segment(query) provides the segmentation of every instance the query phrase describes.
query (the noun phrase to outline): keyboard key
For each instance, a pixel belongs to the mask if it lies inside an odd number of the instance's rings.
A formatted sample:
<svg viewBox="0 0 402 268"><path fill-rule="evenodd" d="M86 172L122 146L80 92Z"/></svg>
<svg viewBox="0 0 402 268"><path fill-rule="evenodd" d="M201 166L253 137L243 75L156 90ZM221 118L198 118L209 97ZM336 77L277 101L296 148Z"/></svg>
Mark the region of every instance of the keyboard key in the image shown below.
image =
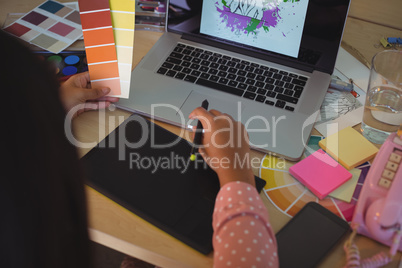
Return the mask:
<svg viewBox="0 0 402 268"><path fill-rule="evenodd" d="M207 79L211 76L210 75L206 73L202 73L200 77L206 79Z"/></svg>
<svg viewBox="0 0 402 268"><path fill-rule="evenodd" d="M199 69L199 71L206 73L208 72L209 68L205 66L201 66Z"/></svg>
<svg viewBox="0 0 402 268"><path fill-rule="evenodd" d="M306 81L298 80L300 79L293 78L292 83L296 85L303 86L307 85L306 84Z"/></svg>
<svg viewBox="0 0 402 268"><path fill-rule="evenodd" d="M262 74L266 77L272 77L274 73L270 71L264 71L264 74Z"/></svg>
<svg viewBox="0 0 402 268"><path fill-rule="evenodd" d="M184 56L185 55L175 52L171 52L170 56L175 58L182 59Z"/></svg>
<svg viewBox="0 0 402 268"><path fill-rule="evenodd" d="M292 111L294 111L294 107L289 106L285 106L285 110Z"/></svg>
<svg viewBox="0 0 402 268"><path fill-rule="evenodd" d="M266 97L262 95L257 95L256 99L255 100L259 102L265 102Z"/></svg>
<svg viewBox="0 0 402 268"><path fill-rule="evenodd" d="M197 58L194 58L190 61L193 63L200 64L201 63L201 59Z"/></svg>
<svg viewBox="0 0 402 268"><path fill-rule="evenodd" d="M266 84L264 87L264 89L271 90L272 90L276 87L274 85L270 84Z"/></svg>
<svg viewBox="0 0 402 268"><path fill-rule="evenodd" d="M210 57L210 56L204 53L200 55L199 58L206 60Z"/></svg>
<svg viewBox="0 0 402 268"><path fill-rule="evenodd" d="M200 78L199 78L196 83L197 84L204 86L210 87L214 89L239 96L242 96L244 91L236 88L221 84L212 82L212 81L207 80Z"/></svg>
<svg viewBox="0 0 402 268"><path fill-rule="evenodd" d="M257 82L258 81L264 82L265 80L265 76L261 75L257 75L256 78Z"/></svg>
<svg viewBox="0 0 402 268"><path fill-rule="evenodd" d="M189 67L191 64L191 63L187 61L183 61L181 64L181 66L185 67Z"/></svg>
<svg viewBox="0 0 402 268"><path fill-rule="evenodd" d="M202 62L201 60L201 65L204 66L209 66L210 62L205 60L203 60Z"/></svg>
<svg viewBox="0 0 402 268"><path fill-rule="evenodd" d="M173 67L173 70L178 71L180 71L184 68L182 66L176 65Z"/></svg>
<svg viewBox="0 0 402 268"><path fill-rule="evenodd" d="M218 59L217 63L222 64L226 64L227 62L228 61L222 58L221 58L219 59Z"/></svg>
<svg viewBox="0 0 402 268"><path fill-rule="evenodd" d="M241 82L245 82L246 78L242 76L237 76L236 81Z"/></svg>
<svg viewBox="0 0 402 268"><path fill-rule="evenodd" d="M168 70L167 68L162 67L158 69L157 73L161 74L165 74Z"/></svg>
<svg viewBox="0 0 402 268"><path fill-rule="evenodd" d="M219 77L214 75L211 75L209 79L209 80L213 82L217 82L219 79Z"/></svg>
<svg viewBox="0 0 402 268"><path fill-rule="evenodd" d="M284 108L286 104L286 102L279 100L277 100L276 104L275 102L275 107L282 108Z"/></svg>
<svg viewBox="0 0 402 268"><path fill-rule="evenodd" d="M197 77L189 75L185 75L187 76L183 79L186 81L194 83L197 79Z"/></svg>
<svg viewBox="0 0 402 268"><path fill-rule="evenodd" d="M289 82L293 79L291 77L287 76L283 76L282 79L282 81L287 82Z"/></svg>
<svg viewBox="0 0 402 268"><path fill-rule="evenodd" d="M255 81L255 80L249 78L247 79L246 79L245 83L249 85L254 85Z"/></svg>
<svg viewBox="0 0 402 268"><path fill-rule="evenodd" d="M288 96L292 96L293 95L293 91L288 89L285 89L284 93L282 93Z"/></svg>
<svg viewBox="0 0 402 268"><path fill-rule="evenodd" d="M201 65L197 64L194 63L190 65L190 67L191 69L198 70L200 66Z"/></svg>
<svg viewBox="0 0 402 268"><path fill-rule="evenodd" d="M218 71L217 69L211 69L213 68L209 69L208 73L211 74L215 75L219 72Z"/></svg>
<svg viewBox="0 0 402 268"><path fill-rule="evenodd" d="M237 63L233 61L228 61L227 66L231 67L235 67Z"/></svg>
<svg viewBox="0 0 402 268"><path fill-rule="evenodd" d="M196 76L196 77L200 76L201 72L196 70L193 70L191 73L191 75Z"/></svg>
<svg viewBox="0 0 402 268"><path fill-rule="evenodd" d="M279 80L276 80L274 84L278 86L283 87L284 86L284 82Z"/></svg>
<svg viewBox="0 0 402 268"><path fill-rule="evenodd" d="M275 79L281 80L282 79L282 75L278 73L275 73L273 76L274 80Z"/></svg>
<svg viewBox="0 0 402 268"><path fill-rule="evenodd" d="M267 91L266 89L259 88L257 91L257 93L264 95L268 92Z"/></svg>
<svg viewBox="0 0 402 268"><path fill-rule="evenodd" d="M192 61L193 59L194 58L188 55L187 55L182 58L182 59L186 61Z"/></svg>
<svg viewBox="0 0 402 268"><path fill-rule="evenodd" d="M279 71L279 70L274 68L271 68L268 70L274 73L280 72Z"/></svg>
<svg viewBox="0 0 402 268"><path fill-rule="evenodd" d="M228 73L223 71L219 71L217 75L221 77L226 77Z"/></svg>
<svg viewBox="0 0 402 268"><path fill-rule="evenodd" d="M263 88L265 85L265 83L264 82L256 81L255 86Z"/></svg>
<svg viewBox="0 0 402 268"><path fill-rule="evenodd" d="M165 61L162 65L162 67L164 67L170 69L174 66L174 64L166 62Z"/></svg>
<svg viewBox="0 0 402 268"><path fill-rule="evenodd" d="M270 78L266 78L265 82L268 84L274 84L275 80L276 79Z"/></svg>
<svg viewBox="0 0 402 268"><path fill-rule="evenodd" d="M256 92L257 88L258 87L252 86L248 86L247 89L247 91L254 92Z"/></svg>
<svg viewBox="0 0 402 268"><path fill-rule="evenodd" d="M217 53L213 53L213 56L216 57L222 57L222 54Z"/></svg>
<svg viewBox="0 0 402 268"><path fill-rule="evenodd" d="M232 87L237 87L238 83L239 82L234 81L230 80L232 81L229 81L228 85Z"/></svg>
<svg viewBox="0 0 402 268"><path fill-rule="evenodd" d="M254 99L256 96L256 94L248 91L246 91L243 96L243 97L251 100L255 100Z"/></svg>
<svg viewBox="0 0 402 268"><path fill-rule="evenodd" d="M300 91L301 92L304 88L300 86L294 86L294 90L296 91Z"/></svg>
<svg viewBox="0 0 402 268"><path fill-rule="evenodd" d="M175 78L179 79L183 79L186 75L187 74L181 73L180 72L176 74L175 77Z"/></svg>
<svg viewBox="0 0 402 268"><path fill-rule="evenodd" d="M285 83L284 87L288 89L293 89L294 87L294 85L290 83Z"/></svg>
<svg viewBox="0 0 402 268"><path fill-rule="evenodd" d="M229 61L229 60L233 59L229 56L225 55L223 55L222 58Z"/></svg>
<svg viewBox="0 0 402 268"><path fill-rule="evenodd" d="M183 68L182 72L186 74L190 74L192 70L193 69L187 68Z"/></svg>
<svg viewBox="0 0 402 268"><path fill-rule="evenodd" d="M223 71L227 71L229 67L224 65L221 65L221 67L220 65L218 69Z"/></svg>
<svg viewBox="0 0 402 268"><path fill-rule="evenodd" d="M245 90L248 86L247 85L243 83L239 83L237 87L240 89L241 89Z"/></svg>
<svg viewBox="0 0 402 268"><path fill-rule="evenodd" d="M182 61L182 60L176 58L170 57L169 56L166 60L166 61L171 63L180 65Z"/></svg>
<svg viewBox="0 0 402 268"><path fill-rule="evenodd" d="M217 63L212 63L211 62L210 67L213 68L217 69L219 66L219 64Z"/></svg>
<svg viewBox="0 0 402 268"><path fill-rule="evenodd" d="M297 98L292 97L281 94L278 94L277 97L278 100L280 100L288 102L293 104L297 104L298 100Z"/></svg>
<svg viewBox="0 0 402 268"><path fill-rule="evenodd" d="M279 93L283 93L284 92L284 88L277 86L276 86L274 90L275 92Z"/></svg>
<svg viewBox="0 0 402 268"><path fill-rule="evenodd" d="M299 76L298 78L303 81L307 81L309 79L307 77Z"/></svg>
<svg viewBox="0 0 402 268"><path fill-rule="evenodd" d="M233 74L229 73L227 76L227 78L231 80L235 80L237 76Z"/></svg>
<svg viewBox="0 0 402 268"><path fill-rule="evenodd" d="M236 74L237 70L238 69L232 67L228 69L228 72L231 73Z"/></svg>
<svg viewBox="0 0 402 268"><path fill-rule="evenodd" d="M247 72L243 70L238 70L237 75L244 76L246 76Z"/></svg>
<svg viewBox="0 0 402 268"><path fill-rule="evenodd" d="M256 75L256 74L250 72L248 73L247 73L246 77L248 78L255 79Z"/></svg>
<svg viewBox="0 0 402 268"><path fill-rule="evenodd" d="M286 75L284 76L288 75L288 72L284 71L279 71L279 74Z"/></svg>
<svg viewBox="0 0 402 268"><path fill-rule="evenodd" d="M267 96L273 98L275 98L277 94L278 93L276 93L272 91L268 91L266 95Z"/></svg>
<svg viewBox="0 0 402 268"><path fill-rule="evenodd" d="M230 81L226 78L220 78L218 82L222 84L226 84Z"/></svg>
<svg viewBox="0 0 402 268"><path fill-rule="evenodd" d="M171 77L174 77L175 76L177 72L172 70L169 70L164 74Z"/></svg>
<svg viewBox="0 0 402 268"><path fill-rule="evenodd" d="M257 69L255 69L254 73L258 75L262 75L264 72L264 70L259 68Z"/></svg>
<svg viewBox="0 0 402 268"><path fill-rule="evenodd" d="M246 68L244 70L248 72L253 72L255 68L251 66L246 66Z"/></svg>
<svg viewBox="0 0 402 268"><path fill-rule="evenodd" d="M270 100L266 100L265 103L266 104L273 106L275 103L274 101Z"/></svg>

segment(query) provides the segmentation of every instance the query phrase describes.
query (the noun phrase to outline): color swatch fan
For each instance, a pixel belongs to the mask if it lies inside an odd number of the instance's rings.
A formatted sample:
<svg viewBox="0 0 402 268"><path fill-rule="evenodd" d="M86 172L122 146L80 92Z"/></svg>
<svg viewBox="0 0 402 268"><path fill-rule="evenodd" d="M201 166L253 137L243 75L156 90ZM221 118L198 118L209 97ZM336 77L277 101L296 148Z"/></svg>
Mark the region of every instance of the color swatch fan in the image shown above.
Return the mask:
<svg viewBox="0 0 402 268"><path fill-rule="evenodd" d="M110 0L91 0L80 0L79 5L88 65L92 87L107 87L111 88L110 96L128 98L131 73L133 44L134 38L135 0Z"/></svg>

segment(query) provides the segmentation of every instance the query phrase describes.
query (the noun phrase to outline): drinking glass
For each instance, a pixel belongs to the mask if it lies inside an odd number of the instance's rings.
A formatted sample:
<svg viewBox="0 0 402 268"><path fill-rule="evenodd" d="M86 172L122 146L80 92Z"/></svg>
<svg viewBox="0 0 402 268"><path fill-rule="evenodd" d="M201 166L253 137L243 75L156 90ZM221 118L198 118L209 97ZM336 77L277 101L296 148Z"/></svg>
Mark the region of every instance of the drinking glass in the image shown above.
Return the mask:
<svg viewBox="0 0 402 268"><path fill-rule="evenodd" d="M370 141L377 144L382 144L391 133L397 131L402 122L402 51L392 50L386 50L378 53L373 57L367 93L366 98L363 118L361 126L362 134Z"/></svg>

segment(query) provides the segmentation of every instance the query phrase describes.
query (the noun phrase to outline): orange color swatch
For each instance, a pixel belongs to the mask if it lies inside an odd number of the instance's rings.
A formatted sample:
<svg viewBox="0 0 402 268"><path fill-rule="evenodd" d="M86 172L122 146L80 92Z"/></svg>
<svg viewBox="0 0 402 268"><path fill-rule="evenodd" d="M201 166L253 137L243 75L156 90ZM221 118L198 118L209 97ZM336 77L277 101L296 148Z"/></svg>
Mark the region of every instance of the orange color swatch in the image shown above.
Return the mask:
<svg viewBox="0 0 402 268"><path fill-rule="evenodd" d="M80 14L85 46L89 72L92 86L95 87L110 87L111 91L109 95L118 96L121 94L121 90L116 50L111 18L109 2L108 0L79 0Z"/></svg>

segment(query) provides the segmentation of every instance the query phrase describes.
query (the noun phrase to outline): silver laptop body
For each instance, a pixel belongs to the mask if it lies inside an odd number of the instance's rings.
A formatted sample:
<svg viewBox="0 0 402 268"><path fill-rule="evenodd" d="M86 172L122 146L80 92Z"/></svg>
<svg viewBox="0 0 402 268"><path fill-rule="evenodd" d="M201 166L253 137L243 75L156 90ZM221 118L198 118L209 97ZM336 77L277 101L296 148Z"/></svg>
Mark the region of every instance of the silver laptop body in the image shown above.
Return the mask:
<svg viewBox="0 0 402 268"><path fill-rule="evenodd" d="M209 109L215 109L228 114L245 125L249 135L251 147L262 152L267 152L291 160L299 160L304 151L329 84L340 43L350 1L308 1L298 55L294 57L257 48L238 42L200 33L201 15L203 1L197 1L200 6L187 6L182 0L171 0L167 5L170 19L166 19L167 31L151 49L132 72L130 94L130 99L121 99L118 103L118 107L185 128L196 123L188 119L188 115L206 99L209 103ZM187 81L159 73L162 65L177 49L178 42L182 48L196 49L211 55L219 55L224 58L244 62L265 70L276 70L280 73L307 79L297 103L289 103L278 105L276 99L265 97L264 102L254 100L249 96L257 93L248 93L247 97L210 87ZM314 61L308 59L310 51ZM190 7L197 11L185 10ZM175 24L171 25L173 16ZM226 3L231 1L221 1Z"/></svg>

